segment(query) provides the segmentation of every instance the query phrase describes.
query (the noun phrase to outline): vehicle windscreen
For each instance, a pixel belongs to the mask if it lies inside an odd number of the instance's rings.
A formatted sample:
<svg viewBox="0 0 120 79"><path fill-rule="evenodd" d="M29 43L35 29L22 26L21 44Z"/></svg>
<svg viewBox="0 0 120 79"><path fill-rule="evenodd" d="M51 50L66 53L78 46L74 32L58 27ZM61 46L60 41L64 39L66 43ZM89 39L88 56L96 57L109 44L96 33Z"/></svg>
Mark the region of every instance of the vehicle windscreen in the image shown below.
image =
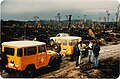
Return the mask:
<svg viewBox="0 0 120 79"><path fill-rule="evenodd" d="M69 44L71 47L73 43L72 44L72 40L71 41L70 39Z"/></svg>
<svg viewBox="0 0 120 79"><path fill-rule="evenodd" d="M4 49L4 53L7 53L5 54L10 55L14 56L14 48L10 48L6 47Z"/></svg>
<svg viewBox="0 0 120 79"><path fill-rule="evenodd" d="M67 40L63 40L63 45L66 46L67 44Z"/></svg>

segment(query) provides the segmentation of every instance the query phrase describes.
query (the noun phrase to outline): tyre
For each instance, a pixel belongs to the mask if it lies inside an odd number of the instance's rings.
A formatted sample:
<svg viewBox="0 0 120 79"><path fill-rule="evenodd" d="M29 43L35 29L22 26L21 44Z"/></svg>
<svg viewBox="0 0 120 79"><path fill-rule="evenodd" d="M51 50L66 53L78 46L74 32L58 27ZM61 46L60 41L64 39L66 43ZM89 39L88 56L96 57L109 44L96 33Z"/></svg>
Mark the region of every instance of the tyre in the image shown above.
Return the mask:
<svg viewBox="0 0 120 79"><path fill-rule="evenodd" d="M53 46L54 42L53 40L50 40L50 45Z"/></svg>
<svg viewBox="0 0 120 79"><path fill-rule="evenodd" d="M17 73L16 71L16 77L18 78L22 78L23 76L22 72L18 71Z"/></svg>
<svg viewBox="0 0 120 79"><path fill-rule="evenodd" d="M30 77L28 78L32 77L35 77L35 67L33 66L28 66L25 71L25 77Z"/></svg>
<svg viewBox="0 0 120 79"><path fill-rule="evenodd" d="M52 70L56 70L60 68L60 60L58 60L54 59L51 64L51 66Z"/></svg>
<svg viewBox="0 0 120 79"><path fill-rule="evenodd" d="M56 51L58 54L61 50L61 46L58 44L54 44L52 47L54 51Z"/></svg>

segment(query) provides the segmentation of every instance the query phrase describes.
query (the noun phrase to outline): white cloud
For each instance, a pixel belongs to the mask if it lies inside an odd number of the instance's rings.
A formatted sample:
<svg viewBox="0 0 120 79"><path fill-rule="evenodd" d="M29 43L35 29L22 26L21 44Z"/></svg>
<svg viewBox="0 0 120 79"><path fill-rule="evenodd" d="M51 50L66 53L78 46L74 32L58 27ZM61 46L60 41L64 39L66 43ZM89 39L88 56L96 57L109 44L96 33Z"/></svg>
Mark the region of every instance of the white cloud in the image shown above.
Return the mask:
<svg viewBox="0 0 120 79"><path fill-rule="evenodd" d="M76 12L82 12L91 13L89 14L94 13L103 12L103 13L107 10L109 10L109 12L115 12L117 8L118 2L115 0L4 0L4 2L2 4L2 14L5 15L7 16L5 17L15 14L15 15L19 14L17 15L22 14L34 14L38 13L41 14L48 13L46 14L53 12L51 13L56 12L62 12L67 11L73 13L73 11ZM45 16L44 14L43 16Z"/></svg>

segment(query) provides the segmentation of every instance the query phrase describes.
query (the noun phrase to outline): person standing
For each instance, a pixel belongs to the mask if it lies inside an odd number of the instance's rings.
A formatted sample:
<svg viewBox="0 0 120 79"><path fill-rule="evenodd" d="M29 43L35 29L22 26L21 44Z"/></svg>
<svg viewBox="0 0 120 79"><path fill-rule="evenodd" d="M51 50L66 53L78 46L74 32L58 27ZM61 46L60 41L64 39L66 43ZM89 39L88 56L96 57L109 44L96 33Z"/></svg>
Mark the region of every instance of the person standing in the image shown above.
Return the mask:
<svg viewBox="0 0 120 79"><path fill-rule="evenodd" d="M6 73L5 72L6 67L4 66L8 64L8 61L6 53L2 52L1 53L1 59L0 63L1 65L1 69L2 73Z"/></svg>
<svg viewBox="0 0 120 79"><path fill-rule="evenodd" d="M1 59L2 55L0 52L0 74L1 76L2 68L2 57Z"/></svg>
<svg viewBox="0 0 120 79"><path fill-rule="evenodd" d="M79 59L80 51L79 53L78 43L76 43L74 47L74 52L76 56L76 68L80 67L79 66Z"/></svg>
<svg viewBox="0 0 120 79"><path fill-rule="evenodd" d="M82 53L84 50L85 52L85 47L84 49L85 45L85 44L82 43L82 40L79 40L79 42L78 46L80 54L79 57L79 65L81 63Z"/></svg>
<svg viewBox="0 0 120 79"><path fill-rule="evenodd" d="M94 59L93 64L94 62L95 67L98 67L99 63L98 56L99 56L100 46L96 40L95 43L93 45L93 51Z"/></svg>
<svg viewBox="0 0 120 79"><path fill-rule="evenodd" d="M87 51L89 51L88 56L88 62L93 62L93 43L94 42L90 41L88 46L89 50Z"/></svg>

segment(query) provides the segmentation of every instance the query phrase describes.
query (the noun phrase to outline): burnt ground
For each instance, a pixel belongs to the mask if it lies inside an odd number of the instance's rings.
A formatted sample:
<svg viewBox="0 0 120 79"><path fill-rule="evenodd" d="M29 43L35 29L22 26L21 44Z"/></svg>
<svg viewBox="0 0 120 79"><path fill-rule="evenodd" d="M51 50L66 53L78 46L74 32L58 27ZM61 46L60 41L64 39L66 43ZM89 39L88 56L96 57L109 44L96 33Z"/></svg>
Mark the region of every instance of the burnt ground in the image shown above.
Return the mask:
<svg viewBox="0 0 120 79"><path fill-rule="evenodd" d="M88 59L87 57L82 59L82 63L80 64L80 68L78 69L75 68L75 61L72 61L65 59L64 58L62 62L59 70L54 70L54 71L49 68L50 67L40 69L36 71L36 78L118 78L119 74L119 66L120 54L119 56L120 50L120 44L114 45L110 45L110 44L106 46L101 46L100 54L99 56L100 64L98 68L95 68L93 64L92 63L88 63ZM6 77L14 77L12 76L8 75L10 76L3 76Z"/></svg>
<svg viewBox="0 0 120 79"><path fill-rule="evenodd" d="M118 78L119 74L119 65L120 55L119 57L120 49L120 44L116 44L118 45L112 45L102 46L101 49L99 57L100 63L99 67L97 68L96 69L92 63L88 63L88 58L84 58L83 57L82 62L79 69L76 69L75 66L75 61L73 62L66 63L64 64L65 61L64 60L61 66L66 65L65 67L61 67L59 70L55 71L49 73L49 72L45 74L38 76L40 78Z"/></svg>

